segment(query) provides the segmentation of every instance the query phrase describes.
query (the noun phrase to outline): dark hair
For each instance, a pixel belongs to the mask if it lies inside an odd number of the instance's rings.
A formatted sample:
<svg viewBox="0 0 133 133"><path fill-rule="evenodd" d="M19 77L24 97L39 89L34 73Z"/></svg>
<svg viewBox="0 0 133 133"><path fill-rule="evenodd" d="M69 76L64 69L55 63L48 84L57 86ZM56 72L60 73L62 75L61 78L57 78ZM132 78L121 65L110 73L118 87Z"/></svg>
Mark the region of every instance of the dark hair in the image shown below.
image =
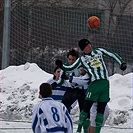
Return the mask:
<svg viewBox="0 0 133 133"><path fill-rule="evenodd" d="M67 57L68 59L69 55L77 57L76 58L77 60L79 56L79 52L73 49L69 50L69 52L67 53Z"/></svg>
<svg viewBox="0 0 133 133"><path fill-rule="evenodd" d="M61 68L57 66L54 68L54 73L59 69ZM56 77L57 76L53 75L53 79L56 79Z"/></svg>
<svg viewBox="0 0 133 133"><path fill-rule="evenodd" d="M56 70L60 68L60 67L56 66L54 69L54 72L56 72Z"/></svg>
<svg viewBox="0 0 133 133"><path fill-rule="evenodd" d="M51 97L52 93L52 86L50 84L46 83L42 83L39 88L40 90L40 92L39 92L43 99L44 98Z"/></svg>

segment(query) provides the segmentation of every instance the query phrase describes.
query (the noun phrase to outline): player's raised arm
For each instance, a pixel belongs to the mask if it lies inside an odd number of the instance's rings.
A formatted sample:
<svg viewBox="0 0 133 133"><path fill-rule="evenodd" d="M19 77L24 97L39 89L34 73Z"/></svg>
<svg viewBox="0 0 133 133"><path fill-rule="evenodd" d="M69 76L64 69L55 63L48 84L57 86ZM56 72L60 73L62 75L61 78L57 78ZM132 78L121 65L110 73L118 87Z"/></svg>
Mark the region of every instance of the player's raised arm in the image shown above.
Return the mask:
<svg viewBox="0 0 133 133"><path fill-rule="evenodd" d="M82 66L81 60L80 56L73 64L68 66L62 63L62 61L57 59L55 63L55 64L63 70L66 71L71 71L81 66Z"/></svg>
<svg viewBox="0 0 133 133"><path fill-rule="evenodd" d="M127 66L124 60L116 53L106 49L102 48L98 48L98 50L99 50L104 54L111 57L117 61L120 65L120 69L124 71L125 70Z"/></svg>

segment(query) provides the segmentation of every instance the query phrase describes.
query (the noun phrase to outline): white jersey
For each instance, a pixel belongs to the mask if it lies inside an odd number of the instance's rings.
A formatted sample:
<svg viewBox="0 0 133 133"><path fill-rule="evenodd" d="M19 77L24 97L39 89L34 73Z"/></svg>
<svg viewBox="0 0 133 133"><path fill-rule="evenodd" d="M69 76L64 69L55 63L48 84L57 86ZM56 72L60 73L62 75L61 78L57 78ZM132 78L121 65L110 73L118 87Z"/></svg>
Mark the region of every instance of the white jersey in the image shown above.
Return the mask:
<svg viewBox="0 0 133 133"><path fill-rule="evenodd" d="M34 133L73 133L73 126L71 118L65 106L60 102L56 101L51 98L43 98L42 101L35 105L33 110L32 125L32 129Z"/></svg>
<svg viewBox="0 0 133 133"><path fill-rule="evenodd" d="M73 75L77 77L79 77L81 75L80 70L80 68L76 68L78 69L74 69L74 70L69 72L65 72L68 77L71 77L69 76ZM72 88L76 88L83 89L83 87L75 82L70 82L70 84ZM58 83L62 82L61 75L62 77L63 71L62 69L60 73L60 79L59 77Z"/></svg>
<svg viewBox="0 0 133 133"><path fill-rule="evenodd" d="M75 83L79 85L79 86L83 86L81 87L85 89L83 90L87 90L88 88L88 86L90 78L88 74L86 73L83 77L82 75L78 77L72 76L71 78L70 76L69 82Z"/></svg>

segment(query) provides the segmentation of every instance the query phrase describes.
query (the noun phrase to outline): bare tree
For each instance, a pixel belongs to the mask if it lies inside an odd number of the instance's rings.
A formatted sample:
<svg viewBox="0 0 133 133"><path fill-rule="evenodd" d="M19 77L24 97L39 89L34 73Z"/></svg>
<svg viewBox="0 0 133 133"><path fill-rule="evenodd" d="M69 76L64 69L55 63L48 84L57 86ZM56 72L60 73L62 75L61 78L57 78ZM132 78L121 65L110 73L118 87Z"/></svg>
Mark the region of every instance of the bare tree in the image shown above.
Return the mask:
<svg viewBox="0 0 133 133"><path fill-rule="evenodd" d="M128 11L130 10L131 6L128 5L133 1L131 0L119 0L120 14L122 16L124 14L125 10Z"/></svg>

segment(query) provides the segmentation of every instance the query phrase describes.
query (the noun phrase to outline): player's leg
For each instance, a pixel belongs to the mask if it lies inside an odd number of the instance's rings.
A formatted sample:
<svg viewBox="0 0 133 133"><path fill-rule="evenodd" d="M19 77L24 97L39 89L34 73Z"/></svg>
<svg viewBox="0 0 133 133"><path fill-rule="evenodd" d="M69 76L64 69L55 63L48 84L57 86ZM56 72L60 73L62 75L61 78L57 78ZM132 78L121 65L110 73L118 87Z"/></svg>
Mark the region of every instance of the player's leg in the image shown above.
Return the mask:
<svg viewBox="0 0 133 133"><path fill-rule="evenodd" d="M83 126L84 133L88 133L88 128L90 124L90 119L88 118L84 121Z"/></svg>
<svg viewBox="0 0 133 133"><path fill-rule="evenodd" d="M80 112L82 111L84 106L85 98L86 97L84 89L77 89L77 95L78 101Z"/></svg>
<svg viewBox="0 0 133 133"><path fill-rule="evenodd" d="M84 89L77 89L78 102L79 106L80 112L83 110L84 104L83 104L85 101L85 97L86 97ZM90 115L88 115L87 119L84 121L83 126L84 133L88 133L88 128L90 121L89 119L88 119Z"/></svg>
<svg viewBox="0 0 133 133"><path fill-rule="evenodd" d="M77 132L81 132L84 121L87 119L88 115L89 112L91 107L94 102L94 101L85 100L84 107L82 111L81 110L78 123L78 127ZM89 123L89 120L88 121Z"/></svg>
<svg viewBox="0 0 133 133"><path fill-rule="evenodd" d="M62 101L62 102L66 107L67 108L69 113L70 113L71 107L71 105L75 102L77 98L75 94L75 90L73 89L69 89L71 88L67 89L67 90L64 95Z"/></svg>
<svg viewBox="0 0 133 133"><path fill-rule="evenodd" d="M98 99L97 102L98 100L97 113L95 121L96 123L95 133L100 133L101 128L103 123L104 118L104 114L105 108L107 104L107 103L109 100L109 81L107 80L99 80L95 85L94 83L94 87L96 84L96 86L99 90L99 94L100 94Z"/></svg>
<svg viewBox="0 0 133 133"><path fill-rule="evenodd" d="M98 100L97 113L95 123L96 121L96 124L95 133L100 133L101 128L103 123L104 118L104 114L105 108L107 104L107 102L108 102L110 98L109 97L109 81L107 80L101 80L99 83L99 87L101 85L102 86L101 93L101 94Z"/></svg>
<svg viewBox="0 0 133 133"><path fill-rule="evenodd" d="M97 103L94 103L92 106L91 110L90 111L90 125L88 131L90 133L95 133L95 129L96 125L95 121L97 112ZM109 105L106 105L104 113L104 118L102 126L103 126L107 119L109 115L110 111L109 107L107 106Z"/></svg>
<svg viewBox="0 0 133 133"><path fill-rule="evenodd" d="M103 125L104 125L109 116L110 112L110 107L109 109L108 105L106 105L104 113L104 118Z"/></svg>
<svg viewBox="0 0 133 133"><path fill-rule="evenodd" d="M105 107L107 103L109 100L109 81L107 80L99 80L92 82L89 86L87 92L85 100L85 105L83 111L81 111L78 125L78 131L81 131L83 123L86 120L88 112L90 112L90 109L92 105L94 102L95 101L105 102L105 103L106 104L99 103L98 108L97 114L96 117L97 126L96 129L96 133L99 133L101 128L101 123L103 123L103 116ZM106 102L104 101L108 101Z"/></svg>
<svg viewBox="0 0 133 133"><path fill-rule="evenodd" d="M95 133L95 127L90 125L88 129L88 132L86 133Z"/></svg>
<svg viewBox="0 0 133 133"><path fill-rule="evenodd" d="M101 128L103 123L104 118L104 114L105 108L107 104L107 102L98 102L97 111L96 119L95 120L96 124L95 133L100 133Z"/></svg>
<svg viewBox="0 0 133 133"><path fill-rule="evenodd" d="M99 96L99 94L97 93L96 86L95 84L91 83L88 88L89 88L87 91L85 99L84 107L80 114L79 119L78 127L77 131L80 132L81 132L82 127L84 122L86 119L88 115L89 112L90 114L90 107L91 109L93 102L94 104L95 100L96 102ZM95 93L98 94L98 95L95 95Z"/></svg>
<svg viewBox="0 0 133 133"><path fill-rule="evenodd" d="M88 129L88 133L95 133L95 129L96 125L95 122L97 111L97 105L98 105L96 101L95 104L94 102L90 110L90 124Z"/></svg>

